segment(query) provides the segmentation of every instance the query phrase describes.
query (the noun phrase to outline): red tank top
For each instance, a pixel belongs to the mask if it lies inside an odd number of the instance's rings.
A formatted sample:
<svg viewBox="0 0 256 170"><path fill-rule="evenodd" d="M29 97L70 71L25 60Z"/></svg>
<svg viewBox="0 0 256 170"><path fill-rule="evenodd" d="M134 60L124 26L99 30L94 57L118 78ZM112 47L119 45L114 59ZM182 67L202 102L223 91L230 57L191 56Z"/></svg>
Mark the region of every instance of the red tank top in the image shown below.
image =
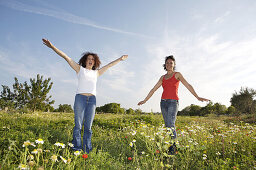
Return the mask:
<svg viewBox="0 0 256 170"><path fill-rule="evenodd" d="M178 91L179 83L180 81L175 78L175 77L176 71L173 76L171 78L167 79L166 80L164 75L162 82L163 91L161 99L170 99L179 100L178 95Z"/></svg>

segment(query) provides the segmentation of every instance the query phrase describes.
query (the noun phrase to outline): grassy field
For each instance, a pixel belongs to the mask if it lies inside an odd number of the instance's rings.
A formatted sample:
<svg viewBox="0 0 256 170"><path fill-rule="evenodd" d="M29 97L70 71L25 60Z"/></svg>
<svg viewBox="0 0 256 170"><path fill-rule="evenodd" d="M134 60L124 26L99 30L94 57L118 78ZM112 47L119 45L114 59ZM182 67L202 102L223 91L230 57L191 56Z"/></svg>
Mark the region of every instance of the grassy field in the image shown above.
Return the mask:
<svg viewBox="0 0 256 170"><path fill-rule="evenodd" d="M176 142L178 149L175 156L171 156L167 154L167 150L173 141L170 138L170 131L163 126L163 120L161 115L125 115L103 114L96 115L93 126L93 134L92 141L94 149L89 154L73 152L70 146L72 138L72 130L74 125L72 113L40 113L28 114L6 113L0 112L0 169L148 169L236 169L256 169L256 125L247 123L230 117L182 117L178 116L176 126L178 137Z"/></svg>

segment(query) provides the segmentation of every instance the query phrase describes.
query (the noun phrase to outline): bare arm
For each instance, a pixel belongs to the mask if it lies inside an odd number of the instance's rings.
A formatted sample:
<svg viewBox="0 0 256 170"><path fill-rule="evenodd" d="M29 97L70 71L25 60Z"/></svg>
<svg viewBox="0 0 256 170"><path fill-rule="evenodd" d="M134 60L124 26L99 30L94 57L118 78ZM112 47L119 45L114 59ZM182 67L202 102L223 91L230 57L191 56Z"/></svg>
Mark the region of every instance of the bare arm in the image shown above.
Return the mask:
<svg viewBox="0 0 256 170"><path fill-rule="evenodd" d="M192 85L189 84L182 75L181 73L177 72L176 75L177 75L177 79L181 81L184 86L196 97L199 101L211 101L208 99L204 99L206 98L199 97L192 86Z"/></svg>
<svg viewBox="0 0 256 170"><path fill-rule="evenodd" d="M115 65L121 61L122 61L128 58L128 55L124 55L119 58L115 60L104 66L100 69L98 71L98 76L100 76L101 75L111 67Z"/></svg>
<svg viewBox="0 0 256 170"><path fill-rule="evenodd" d="M60 56L64 58L68 63L76 72L77 73L78 73L80 69L80 65L75 62L63 52L54 46L50 41L46 39L42 39L44 45L45 45L50 48L54 51Z"/></svg>
<svg viewBox="0 0 256 170"><path fill-rule="evenodd" d="M139 102L138 105L141 105L147 102L158 88L162 85L163 75L156 84L151 90L148 94L144 100Z"/></svg>

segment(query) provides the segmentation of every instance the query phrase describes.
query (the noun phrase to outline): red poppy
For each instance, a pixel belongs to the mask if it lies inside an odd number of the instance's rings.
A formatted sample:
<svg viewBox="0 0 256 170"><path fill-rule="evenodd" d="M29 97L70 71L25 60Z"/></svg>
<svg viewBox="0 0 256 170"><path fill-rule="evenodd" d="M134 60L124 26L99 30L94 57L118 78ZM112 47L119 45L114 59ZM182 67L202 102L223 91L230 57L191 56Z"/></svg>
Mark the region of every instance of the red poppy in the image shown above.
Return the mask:
<svg viewBox="0 0 256 170"><path fill-rule="evenodd" d="M160 153L160 151L158 150L156 150L156 153Z"/></svg>
<svg viewBox="0 0 256 170"><path fill-rule="evenodd" d="M87 154L83 154L82 157L82 158L87 159L88 157L88 155Z"/></svg>
<svg viewBox="0 0 256 170"><path fill-rule="evenodd" d="M132 159L132 157L128 157L128 160L131 161Z"/></svg>

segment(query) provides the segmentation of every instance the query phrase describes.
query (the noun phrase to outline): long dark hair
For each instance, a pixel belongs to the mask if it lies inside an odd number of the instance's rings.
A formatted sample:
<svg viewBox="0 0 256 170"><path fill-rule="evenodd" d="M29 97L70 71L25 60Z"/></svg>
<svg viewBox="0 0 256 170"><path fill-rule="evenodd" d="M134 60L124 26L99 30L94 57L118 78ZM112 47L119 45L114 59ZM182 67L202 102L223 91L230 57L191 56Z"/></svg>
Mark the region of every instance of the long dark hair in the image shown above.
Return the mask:
<svg viewBox="0 0 256 170"><path fill-rule="evenodd" d="M95 62L93 67L91 68L94 70L98 69L100 66L101 62L97 54L96 53L86 52L82 54L82 56L79 61L79 65L80 65L85 68L86 68L86 62L89 55L93 56Z"/></svg>
<svg viewBox="0 0 256 170"><path fill-rule="evenodd" d="M168 59L172 59L170 60L174 61L174 70L173 68L174 72L176 70L176 66L175 57L174 59L173 55L169 55L171 56L166 56L165 59L165 64L163 64L164 70L168 71L167 70L166 67L166 63Z"/></svg>

